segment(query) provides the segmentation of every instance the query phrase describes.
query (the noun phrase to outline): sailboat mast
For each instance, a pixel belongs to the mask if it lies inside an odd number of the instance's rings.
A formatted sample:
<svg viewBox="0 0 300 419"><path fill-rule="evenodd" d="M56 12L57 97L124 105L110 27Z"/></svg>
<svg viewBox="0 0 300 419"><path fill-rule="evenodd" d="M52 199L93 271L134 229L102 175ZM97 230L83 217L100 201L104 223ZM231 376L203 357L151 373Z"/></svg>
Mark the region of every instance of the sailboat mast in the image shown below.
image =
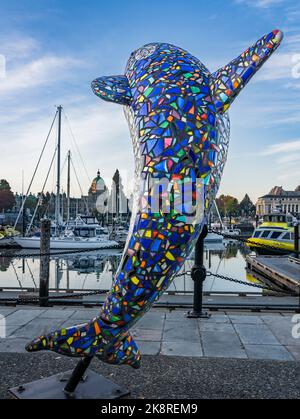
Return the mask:
<svg viewBox="0 0 300 419"><path fill-rule="evenodd" d="M56 227L56 235L58 235L58 228L60 221L60 183L61 161L61 124L62 106L58 106L58 128L57 149L57 178L56 199L55 217Z"/></svg>
<svg viewBox="0 0 300 419"><path fill-rule="evenodd" d="M67 223L69 223L70 219L70 172L71 156L71 152L69 149L68 154L68 165L67 182Z"/></svg>

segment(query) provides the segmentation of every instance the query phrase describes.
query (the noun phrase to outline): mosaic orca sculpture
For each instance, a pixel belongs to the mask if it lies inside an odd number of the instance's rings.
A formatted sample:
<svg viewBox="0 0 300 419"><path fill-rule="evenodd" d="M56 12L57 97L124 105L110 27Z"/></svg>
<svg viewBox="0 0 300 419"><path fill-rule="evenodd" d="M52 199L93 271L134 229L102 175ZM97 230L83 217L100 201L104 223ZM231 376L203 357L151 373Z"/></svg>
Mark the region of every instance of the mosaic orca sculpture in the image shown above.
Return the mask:
<svg viewBox="0 0 300 419"><path fill-rule="evenodd" d="M136 162L136 199L134 205L130 232L121 263L113 283L112 289L98 317L83 325L59 330L49 335L40 337L26 346L28 351L50 350L68 356L95 356L109 364L126 364L139 368L141 356L129 330L152 306L169 286L193 248L206 221L206 216L217 193L226 159L229 139L229 119L226 112L241 90L278 47L283 37L282 32L276 30L262 38L254 45L236 59L213 74L196 58L181 48L165 43L155 43L147 45L131 54L124 76L102 77L92 82L92 88L98 97L124 106L132 135ZM156 195L153 179L166 186L161 192L170 210L159 208L153 210L150 202ZM178 199L183 184L191 194L180 205ZM195 199L198 187L202 192L199 199Z"/></svg>

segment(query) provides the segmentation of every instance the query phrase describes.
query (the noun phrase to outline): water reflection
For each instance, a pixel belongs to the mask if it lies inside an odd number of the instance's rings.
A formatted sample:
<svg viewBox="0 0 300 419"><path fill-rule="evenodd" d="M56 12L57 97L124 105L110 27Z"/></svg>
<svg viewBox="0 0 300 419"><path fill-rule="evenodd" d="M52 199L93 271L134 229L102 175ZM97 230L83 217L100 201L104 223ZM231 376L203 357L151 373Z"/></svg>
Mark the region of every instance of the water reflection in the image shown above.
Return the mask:
<svg viewBox="0 0 300 419"><path fill-rule="evenodd" d="M82 253L74 255L56 256L51 259L50 266L50 289L57 290L109 290L114 276L118 268L122 254L118 251L102 251L90 253ZM250 253L248 248L240 244L228 242L224 245L216 244L210 244L205 251L205 267L212 272L246 281L250 279L246 271L246 255ZM0 258L0 288L4 289L8 288L37 290L39 282L39 252L37 251L35 256L25 259L21 257L24 251L15 251L10 258ZM210 277L205 282L205 291L216 292L258 292L259 290L249 287L232 283ZM193 282L188 274L176 279L168 290L175 293L193 292ZM193 257L185 263L184 271L190 271L194 262Z"/></svg>

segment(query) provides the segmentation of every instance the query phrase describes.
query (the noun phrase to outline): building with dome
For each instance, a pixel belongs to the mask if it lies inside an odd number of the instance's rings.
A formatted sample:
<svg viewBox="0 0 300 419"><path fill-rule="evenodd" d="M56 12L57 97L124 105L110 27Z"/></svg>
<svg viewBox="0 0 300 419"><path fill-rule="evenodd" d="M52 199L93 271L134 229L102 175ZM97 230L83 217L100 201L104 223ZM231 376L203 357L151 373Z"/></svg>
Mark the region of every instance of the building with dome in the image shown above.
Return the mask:
<svg viewBox="0 0 300 419"><path fill-rule="evenodd" d="M103 196L104 205L106 202L106 196L108 192L108 189L103 178L101 176L100 170L98 170L97 175L93 180L87 196L82 196L81 200L80 211L81 214L92 215L97 214L97 202L100 196Z"/></svg>
<svg viewBox="0 0 300 419"><path fill-rule="evenodd" d="M93 180L92 183L91 187L89 191L89 196L92 197L98 196L106 192L107 190L107 188L103 179L101 176L100 170L98 170L97 175Z"/></svg>

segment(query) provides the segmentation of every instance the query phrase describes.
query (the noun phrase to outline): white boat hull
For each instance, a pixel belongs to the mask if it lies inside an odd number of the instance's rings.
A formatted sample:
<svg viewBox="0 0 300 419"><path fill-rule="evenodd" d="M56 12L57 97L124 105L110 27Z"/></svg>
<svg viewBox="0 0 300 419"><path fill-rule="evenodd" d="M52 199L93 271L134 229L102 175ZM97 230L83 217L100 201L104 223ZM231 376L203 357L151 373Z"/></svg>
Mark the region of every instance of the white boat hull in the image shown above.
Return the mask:
<svg viewBox="0 0 300 419"><path fill-rule="evenodd" d="M66 238L50 238L50 250L90 250L111 249L119 247L118 243L114 241L99 239L81 239L81 240ZM40 249L40 237L22 237L20 238L16 238L15 241L20 247L27 249Z"/></svg>

